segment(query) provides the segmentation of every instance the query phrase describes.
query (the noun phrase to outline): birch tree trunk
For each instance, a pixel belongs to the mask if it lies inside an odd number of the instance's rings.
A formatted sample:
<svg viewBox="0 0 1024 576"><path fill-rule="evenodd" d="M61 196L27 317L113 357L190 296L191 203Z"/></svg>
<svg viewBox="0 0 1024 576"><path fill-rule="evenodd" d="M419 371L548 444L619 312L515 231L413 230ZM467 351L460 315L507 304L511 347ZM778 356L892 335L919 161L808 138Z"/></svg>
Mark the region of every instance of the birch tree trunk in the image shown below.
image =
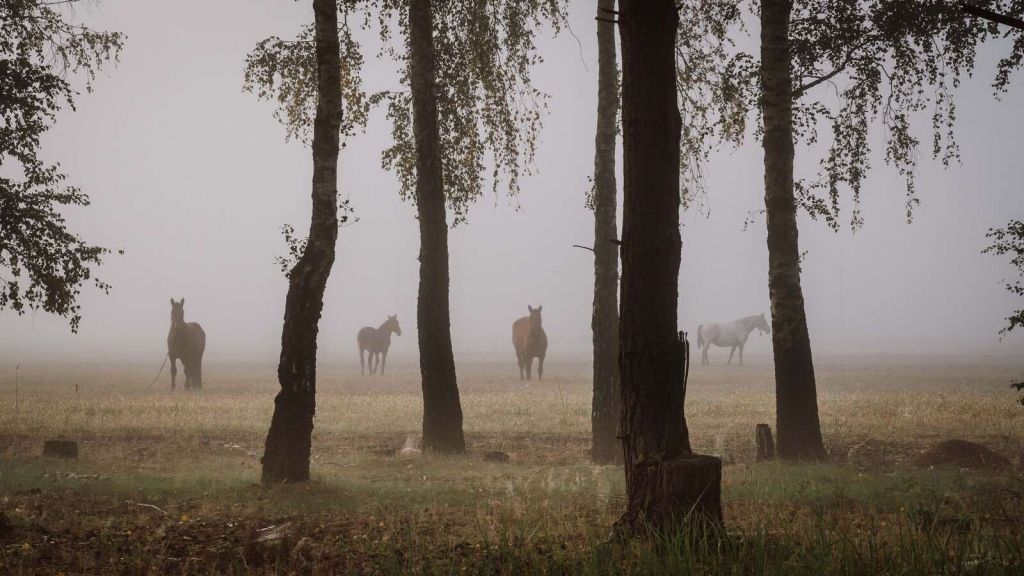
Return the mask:
<svg viewBox="0 0 1024 576"><path fill-rule="evenodd" d="M815 378L800 277L800 258L793 173L794 145L792 110L793 99L789 27L793 0L761 0L761 78L763 97L765 197L769 258L769 285L772 319L777 412L777 447L780 458L822 460L825 456L818 415Z"/></svg>
<svg viewBox="0 0 1024 576"><path fill-rule="evenodd" d="M416 153L416 197L421 236L420 271L417 317L423 399L423 450L441 453L460 453L465 451L461 406L454 363L450 329L448 232L438 119L433 32L433 13L432 0L409 0L409 19L410 84L412 96L413 130Z"/></svg>
<svg viewBox="0 0 1024 576"><path fill-rule="evenodd" d="M337 206L337 165L339 150L339 133L342 111L337 9L333 0L314 0L316 64L317 68L318 100L314 122L312 147L313 163L311 225L306 249L290 273L285 309L278 377L281 389L275 399L275 407L262 461L262 481L275 483L305 481L309 479L311 440L315 410L317 338L325 288L335 257L335 247L338 231Z"/></svg>
<svg viewBox="0 0 1024 576"><path fill-rule="evenodd" d="M705 518L721 522L720 495L721 462L716 458L691 454L684 412L684 350L677 332L678 278L681 254L680 223L680 140L681 120L677 102L675 51L679 15L673 0L621 0L619 16L623 66L624 213L622 247L622 298L620 322L622 409L622 428L628 507L618 526L637 532L649 526L659 529L688 519Z"/></svg>
<svg viewBox="0 0 1024 576"><path fill-rule="evenodd" d="M598 52L598 96L594 183L595 236L594 241L595 278L592 323L593 347L592 449L592 461L605 464L622 462L622 447L617 437L621 408L621 398L618 359L618 246L613 242L618 240L617 221L617 189L615 165L619 95L617 61L615 41L615 25L609 22L597 21ZM598 0L598 16L609 20L614 17L615 0Z"/></svg>

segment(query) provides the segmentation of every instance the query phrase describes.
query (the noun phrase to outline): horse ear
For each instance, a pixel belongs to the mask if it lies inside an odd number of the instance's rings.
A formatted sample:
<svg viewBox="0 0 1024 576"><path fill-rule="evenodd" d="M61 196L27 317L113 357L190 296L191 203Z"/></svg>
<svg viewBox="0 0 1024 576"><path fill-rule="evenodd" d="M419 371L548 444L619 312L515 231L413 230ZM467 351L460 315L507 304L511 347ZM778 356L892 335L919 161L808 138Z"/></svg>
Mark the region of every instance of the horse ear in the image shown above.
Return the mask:
<svg viewBox="0 0 1024 576"><path fill-rule="evenodd" d="M172 298L170 298L170 303L173 307L176 303L175 300Z"/></svg>
<svg viewBox="0 0 1024 576"><path fill-rule="evenodd" d="M528 310L532 313L534 310L532 306L533 305L528 305Z"/></svg>
<svg viewBox="0 0 1024 576"><path fill-rule="evenodd" d="M183 306L185 304L185 300L183 297L180 302L181 305Z"/></svg>
<svg viewBox="0 0 1024 576"><path fill-rule="evenodd" d="M542 311L543 306L542 305L537 307L536 311L539 313Z"/></svg>

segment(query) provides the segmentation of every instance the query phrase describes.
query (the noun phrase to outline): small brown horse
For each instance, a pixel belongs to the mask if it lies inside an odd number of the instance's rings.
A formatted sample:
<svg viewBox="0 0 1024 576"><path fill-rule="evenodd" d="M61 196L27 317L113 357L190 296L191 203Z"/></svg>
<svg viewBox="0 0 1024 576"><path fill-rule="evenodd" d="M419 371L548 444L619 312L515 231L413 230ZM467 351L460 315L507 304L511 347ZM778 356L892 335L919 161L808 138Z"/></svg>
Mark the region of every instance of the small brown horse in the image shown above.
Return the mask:
<svg viewBox="0 0 1024 576"><path fill-rule="evenodd" d="M518 362L521 381L524 377L524 367L525 369L525 379L530 381L531 377L533 357L538 358L538 378L542 380L544 363L548 343L546 334L542 326L541 305L535 309L528 304L529 316L520 318L513 323L512 338Z"/></svg>
<svg viewBox="0 0 1024 576"><path fill-rule="evenodd" d="M391 341L391 333L401 336L401 330L396 315L390 315L384 323L378 328L368 327L361 328L357 335L357 340L359 349L361 369L361 374L365 374L364 361L364 352L369 351L370 374L376 373L376 367L380 367L380 372L383 376L387 356ZM377 361L377 366L373 365L375 357Z"/></svg>
<svg viewBox="0 0 1024 576"><path fill-rule="evenodd" d="M197 323L186 323L184 319L184 297L178 302L171 298L171 325L167 340L168 350L167 354L170 360L171 390L175 390L177 369L176 365L177 359L181 359L185 374L185 390L202 389L202 358L205 350L206 336L201 326Z"/></svg>

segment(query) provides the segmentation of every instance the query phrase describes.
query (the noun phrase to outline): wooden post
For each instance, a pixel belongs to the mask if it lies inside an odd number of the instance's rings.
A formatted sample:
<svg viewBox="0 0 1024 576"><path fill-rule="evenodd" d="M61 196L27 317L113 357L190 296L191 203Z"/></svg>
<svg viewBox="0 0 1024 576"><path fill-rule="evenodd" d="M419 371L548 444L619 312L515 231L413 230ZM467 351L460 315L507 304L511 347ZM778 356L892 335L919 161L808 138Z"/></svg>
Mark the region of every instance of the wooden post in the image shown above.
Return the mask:
<svg viewBox="0 0 1024 576"><path fill-rule="evenodd" d="M775 459L775 444L773 438L772 431L769 425L764 423L756 425L756 442L757 448L756 461L758 462Z"/></svg>

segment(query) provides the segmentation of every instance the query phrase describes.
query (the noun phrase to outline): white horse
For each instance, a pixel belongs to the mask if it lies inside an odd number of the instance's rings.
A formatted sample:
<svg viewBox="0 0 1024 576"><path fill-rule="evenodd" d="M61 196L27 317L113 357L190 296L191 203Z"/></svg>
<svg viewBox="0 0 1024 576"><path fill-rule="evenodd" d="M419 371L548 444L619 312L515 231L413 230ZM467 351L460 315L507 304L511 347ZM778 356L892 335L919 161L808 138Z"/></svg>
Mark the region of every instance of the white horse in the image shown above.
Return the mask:
<svg viewBox="0 0 1024 576"><path fill-rule="evenodd" d="M698 325L698 346L701 350L702 355L701 360L702 365L709 365L708 350L712 344L721 347L731 347L730 355L728 363L730 364L737 347L739 351L739 364L743 365L743 349L750 334L756 327L762 334L771 332L769 325L764 314L759 314L742 318L733 322L720 324L713 323Z"/></svg>

